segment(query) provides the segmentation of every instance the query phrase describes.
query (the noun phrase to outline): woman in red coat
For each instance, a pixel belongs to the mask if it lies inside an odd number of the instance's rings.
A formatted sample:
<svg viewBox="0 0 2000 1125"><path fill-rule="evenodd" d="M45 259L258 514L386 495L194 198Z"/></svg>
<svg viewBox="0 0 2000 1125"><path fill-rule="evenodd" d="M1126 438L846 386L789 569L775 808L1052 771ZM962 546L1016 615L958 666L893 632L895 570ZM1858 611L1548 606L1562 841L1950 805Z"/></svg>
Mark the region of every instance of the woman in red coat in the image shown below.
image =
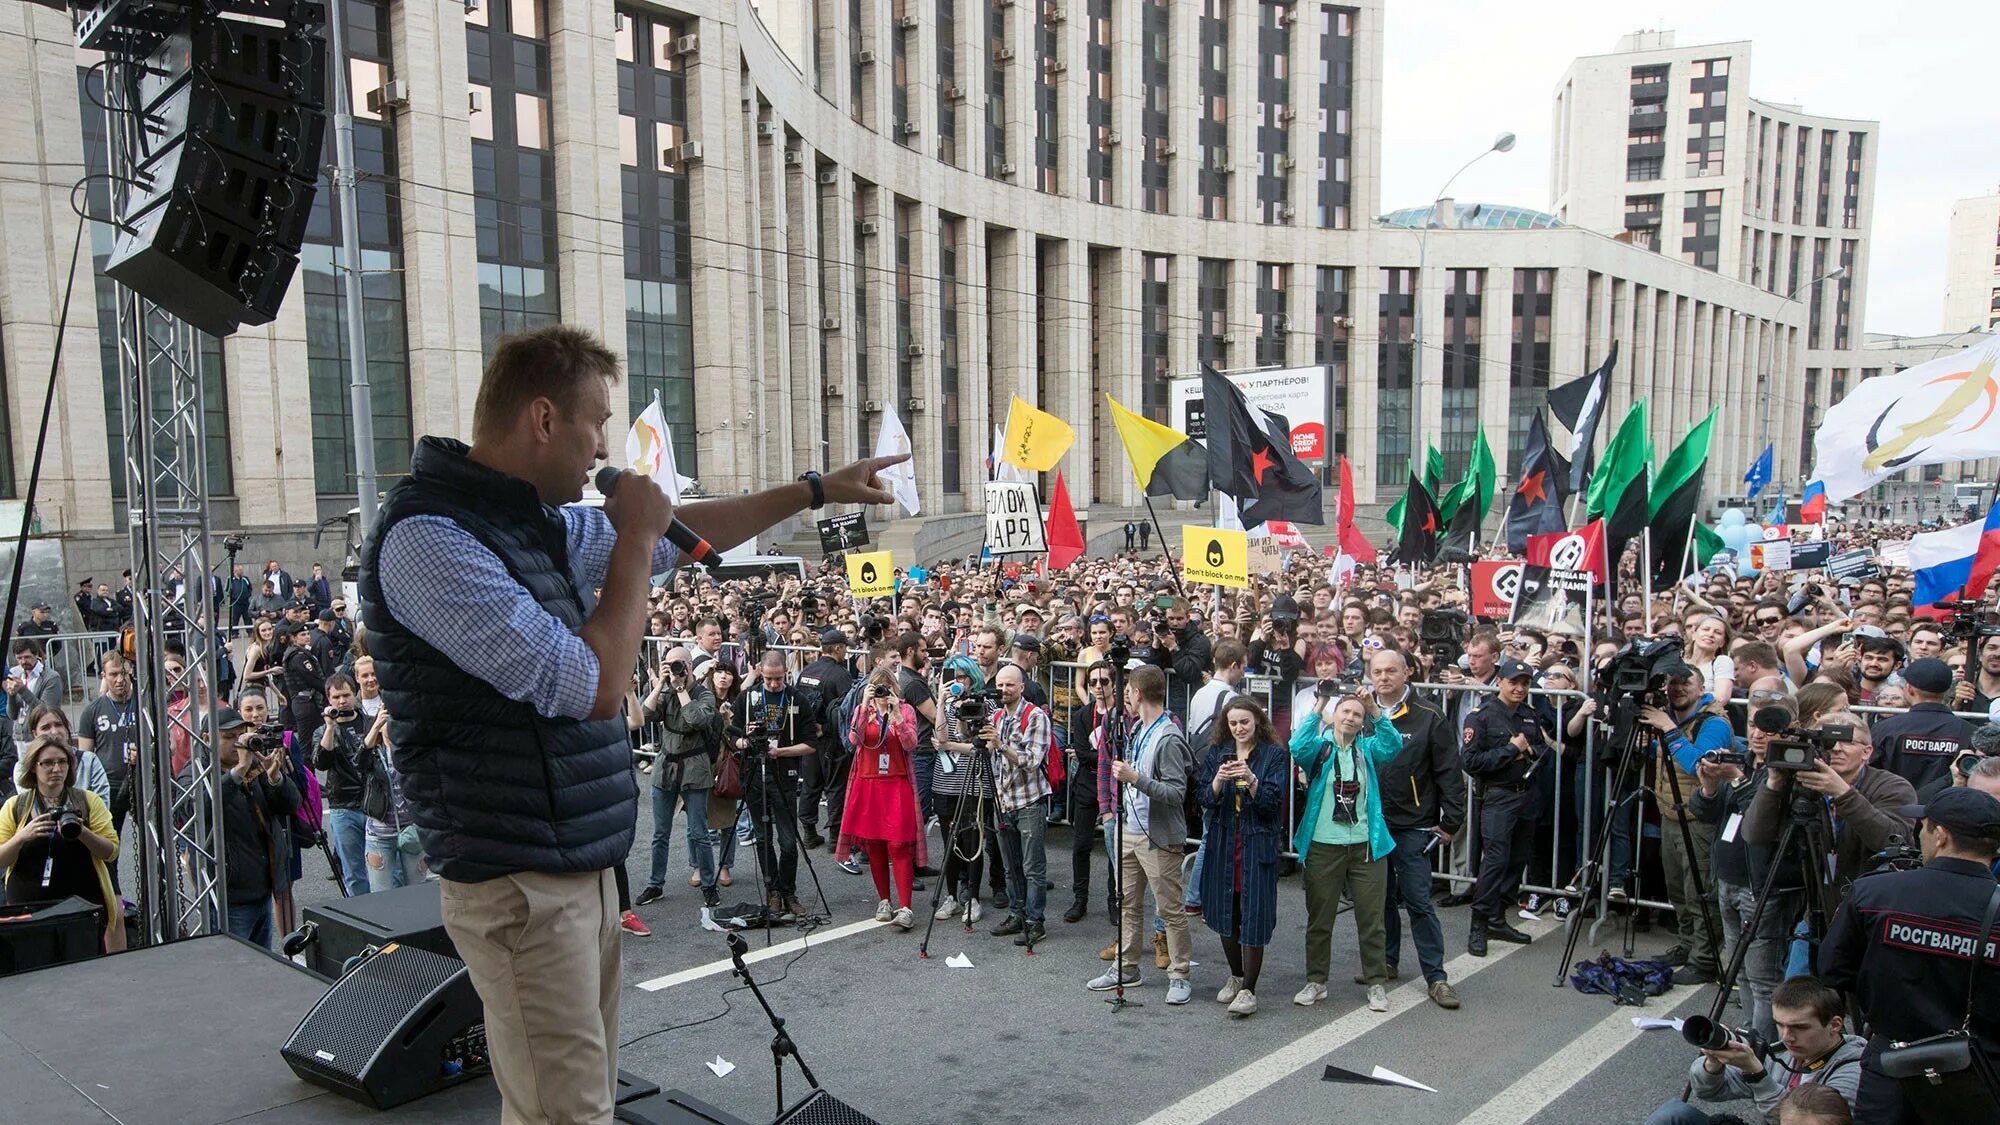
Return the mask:
<svg viewBox="0 0 2000 1125"><path fill-rule="evenodd" d="M915 861L915 847L921 828L917 816L910 752L918 744L914 709L900 699L891 674L872 674L851 722L851 735L855 747L839 844L844 848L860 847L867 853L869 870L880 897L875 919L909 931L915 922L911 906ZM893 866L897 906L891 907L890 873Z"/></svg>

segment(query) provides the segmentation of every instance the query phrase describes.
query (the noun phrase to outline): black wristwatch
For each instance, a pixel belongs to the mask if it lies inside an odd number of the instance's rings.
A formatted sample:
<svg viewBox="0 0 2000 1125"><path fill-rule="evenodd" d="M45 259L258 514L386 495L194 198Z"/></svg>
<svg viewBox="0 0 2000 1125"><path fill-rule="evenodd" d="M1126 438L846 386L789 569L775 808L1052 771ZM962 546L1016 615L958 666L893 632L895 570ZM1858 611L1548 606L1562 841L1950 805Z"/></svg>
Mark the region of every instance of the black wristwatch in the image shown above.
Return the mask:
<svg viewBox="0 0 2000 1125"><path fill-rule="evenodd" d="M803 473L796 479L809 485L811 490L812 498L810 505L811 510L819 510L825 506L826 500L821 474L817 471L808 471Z"/></svg>

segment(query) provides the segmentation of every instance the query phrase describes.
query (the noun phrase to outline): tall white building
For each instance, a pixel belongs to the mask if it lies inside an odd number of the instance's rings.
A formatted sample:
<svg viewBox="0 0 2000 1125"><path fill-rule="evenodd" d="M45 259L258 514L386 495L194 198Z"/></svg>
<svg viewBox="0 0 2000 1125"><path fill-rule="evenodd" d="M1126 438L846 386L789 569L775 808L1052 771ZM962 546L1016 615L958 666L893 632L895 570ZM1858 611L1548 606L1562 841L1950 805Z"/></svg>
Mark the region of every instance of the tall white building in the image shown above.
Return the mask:
<svg viewBox="0 0 2000 1125"><path fill-rule="evenodd" d="M2000 328L2000 189L1993 194L1960 200L1953 205L1949 230L1942 330L1947 333L1961 333L1974 326Z"/></svg>

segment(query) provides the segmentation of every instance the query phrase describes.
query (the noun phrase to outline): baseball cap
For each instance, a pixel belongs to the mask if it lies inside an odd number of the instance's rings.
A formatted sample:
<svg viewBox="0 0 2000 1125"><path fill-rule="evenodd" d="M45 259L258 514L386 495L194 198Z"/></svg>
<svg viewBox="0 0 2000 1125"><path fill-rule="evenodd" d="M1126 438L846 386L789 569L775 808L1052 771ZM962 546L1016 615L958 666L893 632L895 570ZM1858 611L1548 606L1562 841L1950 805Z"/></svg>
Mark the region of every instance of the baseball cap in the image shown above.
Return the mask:
<svg viewBox="0 0 2000 1125"><path fill-rule="evenodd" d="M2000 836L2000 800L1982 791L1965 787L1952 787L1942 791L1925 804L1904 806L1897 810L1899 815L1911 820L1929 820L1958 834L1985 837Z"/></svg>
<svg viewBox="0 0 2000 1125"><path fill-rule="evenodd" d="M1903 681L1913 688L1929 693L1940 694L1950 690L1952 685L1951 667L1938 658L1922 658L1911 663L1902 673Z"/></svg>
<svg viewBox="0 0 2000 1125"><path fill-rule="evenodd" d="M1041 640L1036 634L1029 632L1020 632L1013 637L1012 644L1013 648L1025 651L1039 653L1041 649Z"/></svg>
<svg viewBox="0 0 2000 1125"><path fill-rule="evenodd" d="M1503 658L1497 662L1496 667L1497 678L1501 680L1511 680L1519 678L1531 678L1534 674L1533 670L1526 664L1516 659L1510 658Z"/></svg>
<svg viewBox="0 0 2000 1125"><path fill-rule="evenodd" d="M214 717L217 731L225 731L239 729L249 725L235 708L224 706L216 709Z"/></svg>
<svg viewBox="0 0 2000 1125"><path fill-rule="evenodd" d="M1021 614L1032 613L1039 617L1046 616L1040 607L1030 602L1022 601L1013 608L1017 616Z"/></svg>
<svg viewBox="0 0 2000 1125"><path fill-rule="evenodd" d="M821 631L819 635L819 642L824 647L840 646L845 647L850 644L850 640L846 633L838 628L828 628Z"/></svg>
<svg viewBox="0 0 2000 1125"><path fill-rule="evenodd" d="M317 615L317 620L321 622L332 622L337 620L331 609L327 609L320 611Z"/></svg>

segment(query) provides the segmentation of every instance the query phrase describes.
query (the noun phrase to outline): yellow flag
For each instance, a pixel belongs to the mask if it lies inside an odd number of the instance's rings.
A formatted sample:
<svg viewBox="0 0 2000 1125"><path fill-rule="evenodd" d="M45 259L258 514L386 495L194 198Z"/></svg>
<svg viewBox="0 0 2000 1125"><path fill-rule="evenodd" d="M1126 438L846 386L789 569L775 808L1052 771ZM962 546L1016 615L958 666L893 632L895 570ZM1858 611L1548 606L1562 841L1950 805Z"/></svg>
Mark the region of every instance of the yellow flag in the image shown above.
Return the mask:
<svg viewBox="0 0 2000 1125"><path fill-rule="evenodd" d="M895 581L892 551L849 553L845 559L851 594L858 598L890 597L895 593Z"/></svg>
<svg viewBox="0 0 2000 1125"><path fill-rule="evenodd" d="M1002 458L1006 463L1032 471L1048 471L1054 469L1061 457L1075 442L1075 430L1057 416L1034 407L1017 396L1012 399L1002 450Z"/></svg>
<svg viewBox="0 0 2000 1125"><path fill-rule="evenodd" d="M1183 572L1187 581L1212 585L1240 588L1247 587L1249 554L1246 533L1242 531L1183 525Z"/></svg>
<svg viewBox="0 0 2000 1125"><path fill-rule="evenodd" d="M1187 436L1126 409L1107 393L1106 397L1119 436L1134 470L1135 477L1142 490L1149 488L1154 470L1160 460L1178 446L1188 440Z"/></svg>

